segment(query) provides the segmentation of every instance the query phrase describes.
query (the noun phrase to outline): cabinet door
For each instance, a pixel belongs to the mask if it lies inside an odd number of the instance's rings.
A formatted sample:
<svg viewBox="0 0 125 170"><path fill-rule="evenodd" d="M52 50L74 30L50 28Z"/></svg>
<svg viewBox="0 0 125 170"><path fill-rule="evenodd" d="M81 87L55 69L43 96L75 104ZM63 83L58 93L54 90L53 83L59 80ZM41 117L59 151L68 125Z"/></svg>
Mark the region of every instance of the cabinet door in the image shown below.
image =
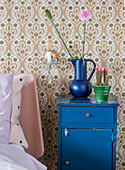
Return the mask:
<svg viewBox="0 0 125 170"><path fill-rule="evenodd" d="M111 170L112 168L112 130L105 130L99 129L95 130L91 129L68 129L68 134L65 134L65 129L63 129L62 132L62 170Z"/></svg>

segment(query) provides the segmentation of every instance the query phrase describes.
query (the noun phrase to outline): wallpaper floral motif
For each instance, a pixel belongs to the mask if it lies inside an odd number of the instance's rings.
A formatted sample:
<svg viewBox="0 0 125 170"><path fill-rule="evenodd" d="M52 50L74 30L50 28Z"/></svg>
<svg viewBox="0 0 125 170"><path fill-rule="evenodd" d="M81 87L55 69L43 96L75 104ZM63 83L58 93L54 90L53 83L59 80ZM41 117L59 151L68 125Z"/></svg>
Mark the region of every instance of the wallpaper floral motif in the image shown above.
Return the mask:
<svg viewBox="0 0 125 170"><path fill-rule="evenodd" d="M40 160L46 164L49 170L57 170L58 143L57 139L58 133L58 109L56 105L56 100L59 94L69 94L69 85L73 78L74 74L72 64L68 60L69 56L57 34L45 14L45 9L48 8L52 13L56 21L54 21L67 45L77 45L80 50L82 50L81 40L78 34L83 35L83 22L79 19L78 15L81 10L86 9L90 11L92 15L87 24L87 28L86 32L87 36L86 47L85 45L86 52L90 54L90 58L94 60L98 66L109 67L110 81L112 85L111 94L117 95L120 105L118 112L118 130L117 153L117 170L125 170L125 21L125 11L124 0L1 0L0 3L0 72L8 72L12 71L24 73L25 72L33 73L35 75L37 82L41 115L45 145L45 154ZM52 44L52 49L59 53L59 62L55 67L51 69L52 83L48 84L48 67L43 64L42 61L45 50L47 40L50 40ZM92 65L88 64L88 75L92 69ZM95 74L91 82L94 83L95 79Z"/></svg>

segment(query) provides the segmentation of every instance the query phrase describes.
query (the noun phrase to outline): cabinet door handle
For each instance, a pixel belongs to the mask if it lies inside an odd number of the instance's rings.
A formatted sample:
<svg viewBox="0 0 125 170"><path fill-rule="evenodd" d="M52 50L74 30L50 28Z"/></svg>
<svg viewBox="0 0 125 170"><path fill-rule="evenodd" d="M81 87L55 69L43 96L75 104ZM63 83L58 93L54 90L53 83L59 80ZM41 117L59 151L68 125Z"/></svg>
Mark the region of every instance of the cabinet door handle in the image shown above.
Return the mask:
<svg viewBox="0 0 125 170"><path fill-rule="evenodd" d="M90 117L90 114L88 113L87 112L86 117Z"/></svg>
<svg viewBox="0 0 125 170"><path fill-rule="evenodd" d="M66 127L64 131L66 137L67 135L68 137L68 129Z"/></svg>
<svg viewBox="0 0 125 170"><path fill-rule="evenodd" d="M69 161L65 161L65 165L69 165Z"/></svg>

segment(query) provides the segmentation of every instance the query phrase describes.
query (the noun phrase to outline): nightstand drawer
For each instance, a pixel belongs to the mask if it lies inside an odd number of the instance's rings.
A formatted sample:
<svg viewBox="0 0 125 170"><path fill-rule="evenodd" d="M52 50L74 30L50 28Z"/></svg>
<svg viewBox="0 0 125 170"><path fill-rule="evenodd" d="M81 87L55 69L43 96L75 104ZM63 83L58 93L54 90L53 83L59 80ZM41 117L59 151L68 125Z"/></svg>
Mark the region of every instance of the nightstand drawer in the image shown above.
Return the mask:
<svg viewBox="0 0 125 170"><path fill-rule="evenodd" d="M71 124L76 123L113 123L113 107L62 107L62 122L69 123L73 123Z"/></svg>

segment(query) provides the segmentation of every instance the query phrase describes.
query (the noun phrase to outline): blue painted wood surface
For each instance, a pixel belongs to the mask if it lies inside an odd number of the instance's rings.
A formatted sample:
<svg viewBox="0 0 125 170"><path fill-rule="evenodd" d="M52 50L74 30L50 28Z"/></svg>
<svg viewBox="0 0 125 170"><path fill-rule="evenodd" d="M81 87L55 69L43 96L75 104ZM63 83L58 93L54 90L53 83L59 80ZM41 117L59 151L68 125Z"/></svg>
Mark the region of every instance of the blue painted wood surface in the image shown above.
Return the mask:
<svg viewBox="0 0 125 170"><path fill-rule="evenodd" d="M99 103L96 101L96 97L93 95L88 96L90 97L83 99L85 98L75 98L71 95L59 95L57 101L57 105L63 106L67 106L68 103L68 106L101 106L99 107L104 106L102 107L106 106L110 107L108 106L119 106L119 104L116 96L112 95L109 95L108 101L106 102Z"/></svg>
<svg viewBox="0 0 125 170"><path fill-rule="evenodd" d="M68 129L68 136L65 136L65 131L63 128L62 133L62 169L65 170L110 170L112 165L112 130L92 130L86 129L88 130L82 129ZM65 165L65 161L69 160L69 165Z"/></svg>
<svg viewBox="0 0 125 170"><path fill-rule="evenodd" d="M88 99L74 99L71 95L66 96L62 95L64 96L59 96L57 102L59 107L58 136L58 170L116 170L116 148L117 126L117 108L119 105L116 96L109 96L109 100L104 103L97 103L94 96L92 96ZM85 117L87 113L89 113L89 117ZM68 134L64 133L66 132L68 131Z"/></svg>
<svg viewBox="0 0 125 170"><path fill-rule="evenodd" d="M76 107L72 106L74 107L62 107L62 122L67 123L113 123L113 107ZM89 114L89 117L86 117L86 114Z"/></svg>

